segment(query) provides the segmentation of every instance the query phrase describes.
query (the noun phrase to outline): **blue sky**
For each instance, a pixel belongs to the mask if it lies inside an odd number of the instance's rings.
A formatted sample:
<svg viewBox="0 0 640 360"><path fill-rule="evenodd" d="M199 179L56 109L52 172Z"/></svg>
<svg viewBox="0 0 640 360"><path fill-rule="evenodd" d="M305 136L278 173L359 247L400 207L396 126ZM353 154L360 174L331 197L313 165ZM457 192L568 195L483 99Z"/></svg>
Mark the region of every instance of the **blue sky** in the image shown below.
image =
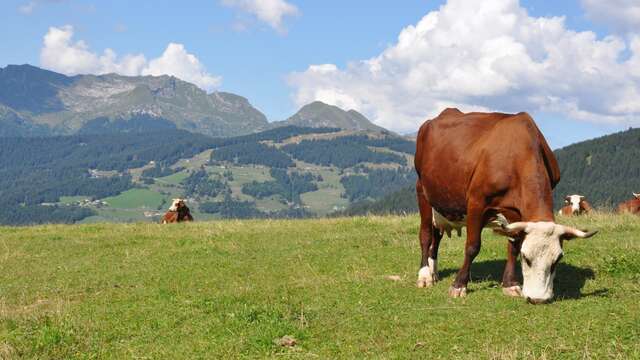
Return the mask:
<svg viewBox="0 0 640 360"><path fill-rule="evenodd" d="M439 10L448 1L406 0L399 2L354 0L350 1L266 0L268 4L292 6L280 17L264 17L250 4L262 0L227 0L183 1L139 1L11 0L3 2L0 18L0 65L28 63L67 73L83 72L83 68L100 70L95 64L84 68L56 62L55 48L48 53L54 58L42 64L43 38L53 27L72 31L71 46L82 40L86 51L100 56L107 47L117 53L119 59L129 54L142 54L148 63L162 56L169 43L182 44L184 52L197 57L199 69L196 75L204 73L210 76L203 87L236 93L246 97L271 120L281 120L291 115L305 102L317 99L360 110L379 124L401 132L408 132L449 102L473 109L528 111L533 114L554 147L635 126L637 110L632 106L621 106L612 96L623 96L603 89L603 95L610 98L601 102L598 91L585 92L580 87L591 82L590 78L553 93L554 103L541 105L536 99L520 103L517 96L535 98L545 95L545 83L530 89L519 77L507 86L519 95L507 95L503 88L484 93L472 87L466 92L449 89L434 98L429 88L415 90L415 83L399 92L404 97L415 97L410 103L389 93L402 85L396 81L368 80L362 61L374 58L398 44L398 36L405 27L417 24L428 13ZM629 26L621 27L613 14L599 14L596 5L589 6L590 0L571 0L559 2L532 0L490 0L509 3L501 8L501 12L525 10L518 21L564 16L563 36L588 31L596 33L594 42L603 42L607 36L615 36L626 47L616 61L623 62L637 29L635 19L627 19ZM381 62L385 75L411 76L419 67L413 59L409 65L407 54ZM321 64L333 64L330 73L320 73L308 67ZM577 109L556 105L565 99L576 99ZM419 63L425 63L437 48L431 43ZM633 99L636 80L623 85L629 89L625 94ZM533 40L519 40L534 54L536 45ZM172 68L165 62L153 68L155 72ZM384 86L386 93L370 94ZM438 80L419 73L428 82ZM556 76L563 74L559 65ZM489 76L485 81L494 84Z"/></svg>

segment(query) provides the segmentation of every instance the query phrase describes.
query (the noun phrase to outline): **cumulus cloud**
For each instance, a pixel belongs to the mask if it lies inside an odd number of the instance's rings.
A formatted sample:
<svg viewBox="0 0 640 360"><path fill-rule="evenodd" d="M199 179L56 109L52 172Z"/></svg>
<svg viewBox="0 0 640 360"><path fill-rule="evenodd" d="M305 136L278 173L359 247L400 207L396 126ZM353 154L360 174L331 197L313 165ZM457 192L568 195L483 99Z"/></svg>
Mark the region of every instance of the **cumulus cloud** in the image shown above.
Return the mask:
<svg viewBox="0 0 640 360"><path fill-rule="evenodd" d="M605 24L618 31L625 32L640 31L640 3L636 0L610 0L606 1L598 0L582 0L581 3L588 17L593 21Z"/></svg>
<svg viewBox="0 0 640 360"><path fill-rule="evenodd" d="M155 59L147 60L143 54L129 54L119 57L112 49L106 48L101 55L90 50L87 44L83 40L73 41L73 26L66 25L62 27L51 27L44 37L43 44L40 55L40 62L43 67L69 75L82 74L95 74L116 73L129 76L144 75L172 75L186 81L191 82L204 89L210 91L220 85L221 78L208 73L203 65L195 55L188 53L182 44L170 43L162 55Z"/></svg>
<svg viewBox="0 0 640 360"><path fill-rule="evenodd" d="M221 0L222 4L229 7L237 8L249 13L270 26L279 32L285 32L283 21L284 18L288 16L296 16L300 14L299 10L295 5L291 4L284 0Z"/></svg>
<svg viewBox="0 0 640 360"><path fill-rule="evenodd" d="M144 75L156 75L170 74L184 80L192 82L204 89L212 89L220 85L221 78L209 75L204 67L194 55L188 53L182 44L170 43L164 52L161 57L151 60L141 73Z"/></svg>
<svg viewBox="0 0 640 360"><path fill-rule="evenodd" d="M600 39L592 32L576 32L567 28L563 17L532 17L514 0L490 0L471 2L464 0L449 0L446 4L424 16L417 24L405 27L399 34L397 42L373 58L352 62L342 69L332 64L313 65L304 71L290 74L289 83L294 89L294 99L298 105L318 100L363 112L379 125L398 131L414 131L420 123L449 106L459 107L462 111L481 110L545 112L556 113L578 120L624 124L637 124L640 118L640 35L627 40L613 36ZM627 51L632 54L629 58L622 56Z"/></svg>

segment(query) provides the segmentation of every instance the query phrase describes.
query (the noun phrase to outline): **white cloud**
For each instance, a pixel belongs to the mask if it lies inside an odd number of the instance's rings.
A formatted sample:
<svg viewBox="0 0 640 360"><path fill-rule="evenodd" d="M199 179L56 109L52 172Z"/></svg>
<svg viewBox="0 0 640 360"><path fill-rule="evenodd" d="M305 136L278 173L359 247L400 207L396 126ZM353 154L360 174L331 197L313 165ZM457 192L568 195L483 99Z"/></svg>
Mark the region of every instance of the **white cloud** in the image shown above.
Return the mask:
<svg viewBox="0 0 640 360"><path fill-rule="evenodd" d="M73 27L67 25L59 28L52 26L44 37L44 41L40 56L40 62L43 67L69 75L82 74L95 74L116 73L129 76L144 75L172 75L186 81L191 82L204 89L210 91L220 85L221 78L208 73L202 64L195 55L188 53L182 44L170 43L160 57L148 61L143 54L130 54L120 57L111 49L105 49L102 55L92 52L84 41L73 41Z"/></svg>
<svg viewBox="0 0 640 360"><path fill-rule="evenodd" d="M609 26L617 31L626 32L636 31L640 30L640 2L637 0L582 0L581 3L588 17L594 21L605 24Z"/></svg>
<svg viewBox="0 0 640 360"><path fill-rule="evenodd" d="M300 14L299 10L295 5L291 4L284 0L221 0L222 4L226 6L238 8L253 15L279 32L285 32L285 28L283 24L283 18L289 16L296 16Z"/></svg>
<svg viewBox="0 0 640 360"><path fill-rule="evenodd" d="M474 2L463 0L450 0L438 10L429 13L416 24L402 29L397 42L373 58L352 62L342 69L332 64L312 65L306 71L290 74L289 83L295 89L294 100L299 105L318 100L361 111L379 125L398 131L413 131L426 119L438 114L444 107L455 106L464 111L481 110L545 112L558 113L577 120L624 124L640 124L640 35L628 41L612 35L600 40L593 32L576 32L566 28L563 17L539 18L529 16L516 0L489 0ZM621 61L626 50L632 54L630 58Z"/></svg>
<svg viewBox="0 0 640 360"><path fill-rule="evenodd" d="M170 43L164 52L161 57L151 60L141 73L144 75L157 75L170 74L184 80L192 82L204 89L213 89L220 85L221 79L220 77L211 76L197 58L193 55L188 53L182 44Z"/></svg>

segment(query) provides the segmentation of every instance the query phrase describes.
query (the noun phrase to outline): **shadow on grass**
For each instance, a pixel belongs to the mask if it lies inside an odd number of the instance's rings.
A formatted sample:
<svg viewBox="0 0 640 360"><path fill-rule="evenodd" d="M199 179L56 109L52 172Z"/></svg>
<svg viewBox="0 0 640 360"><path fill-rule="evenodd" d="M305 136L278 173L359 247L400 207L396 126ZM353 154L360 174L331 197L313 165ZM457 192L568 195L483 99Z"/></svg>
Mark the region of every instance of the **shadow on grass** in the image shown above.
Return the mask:
<svg viewBox="0 0 640 360"><path fill-rule="evenodd" d="M578 299L591 296L604 297L608 296L608 289L604 288L587 293L581 291L587 280L595 279L595 274L592 268L586 267L579 267L561 262L557 267L554 284L555 300L570 299ZM501 283L506 260L489 260L474 262L471 267L471 279L476 282L483 281L491 281ZM458 272L458 269L450 268L439 270L440 279L443 279ZM517 275L520 282L522 282L521 268L519 264L517 267Z"/></svg>

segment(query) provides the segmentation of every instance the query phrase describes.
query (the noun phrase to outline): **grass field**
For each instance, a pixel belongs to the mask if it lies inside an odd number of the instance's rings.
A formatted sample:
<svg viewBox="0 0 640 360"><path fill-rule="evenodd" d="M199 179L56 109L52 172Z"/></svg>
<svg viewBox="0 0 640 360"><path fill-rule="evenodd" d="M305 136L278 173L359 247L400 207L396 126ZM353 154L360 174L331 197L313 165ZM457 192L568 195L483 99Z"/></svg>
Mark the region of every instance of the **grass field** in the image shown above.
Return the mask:
<svg viewBox="0 0 640 360"><path fill-rule="evenodd" d="M452 299L445 294L462 261L463 238L443 239L439 265L442 281L431 289L417 289L415 283L419 257L417 216L281 221L213 221L171 226L151 224L98 224L67 226L57 225L22 228L0 228L0 358L107 358L184 359L288 357L293 358L524 359L640 358L640 217L604 216L562 220L581 227L601 229L596 238L565 243L565 255L556 275L556 300L549 305L527 305L524 300L504 297L499 287L507 241L486 231L481 252L472 269L468 298ZM294 347L282 347L275 341L288 334L298 340ZM391 274L400 277L397 282L387 278Z"/></svg>
<svg viewBox="0 0 640 360"><path fill-rule="evenodd" d="M116 196L103 199L106 202L113 208L123 209L144 208L154 209L160 205L163 199L163 195L157 192L147 189L130 189Z"/></svg>

